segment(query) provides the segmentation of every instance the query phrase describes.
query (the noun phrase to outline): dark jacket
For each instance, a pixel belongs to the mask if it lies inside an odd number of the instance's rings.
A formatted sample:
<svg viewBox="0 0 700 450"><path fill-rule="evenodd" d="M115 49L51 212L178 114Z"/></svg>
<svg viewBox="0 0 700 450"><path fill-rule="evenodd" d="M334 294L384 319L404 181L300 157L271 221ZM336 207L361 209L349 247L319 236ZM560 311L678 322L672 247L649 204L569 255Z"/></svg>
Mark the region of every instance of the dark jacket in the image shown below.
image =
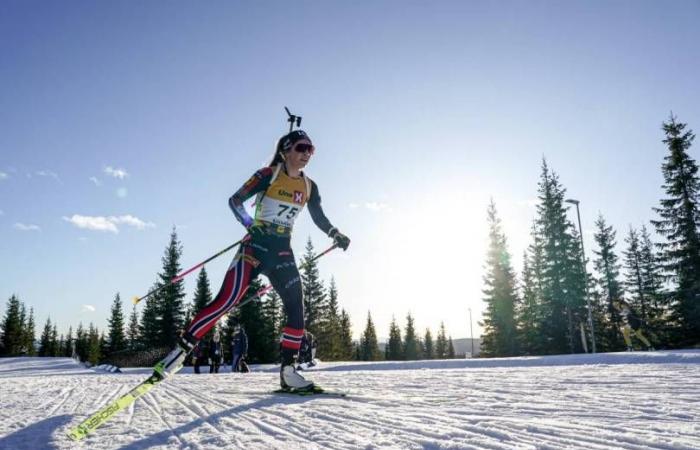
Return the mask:
<svg viewBox="0 0 700 450"><path fill-rule="evenodd" d="M242 329L234 335L232 342L232 354L243 355L247 354L248 346L248 339L245 331Z"/></svg>

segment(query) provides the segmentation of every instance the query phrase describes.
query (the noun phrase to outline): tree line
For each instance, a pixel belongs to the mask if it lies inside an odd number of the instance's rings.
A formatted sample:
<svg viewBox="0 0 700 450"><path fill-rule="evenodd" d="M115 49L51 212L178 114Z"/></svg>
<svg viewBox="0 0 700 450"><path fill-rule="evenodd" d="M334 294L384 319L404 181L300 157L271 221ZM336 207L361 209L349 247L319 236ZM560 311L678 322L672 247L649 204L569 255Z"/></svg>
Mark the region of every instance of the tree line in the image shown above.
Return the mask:
<svg viewBox="0 0 700 450"><path fill-rule="evenodd" d="M489 239L483 295L487 307L483 317L482 356L497 356L578 353L591 350L593 329L597 351L617 351L625 348L620 329L622 319L615 303L622 299L629 303L656 347L670 348L700 345L700 187L697 163L688 153L694 138L694 133L672 115L662 126L667 153L661 166L664 182L662 186L664 196L653 210L657 217L649 221L661 240L655 243L646 225L627 229L622 254L617 253L617 232L600 213L595 223L593 273L587 273L581 237L570 216L569 205L577 202L566 198L566 189L544 159L538 186L538 201L531 231L532 241L523 256L523 269L519 280L514 270L505 235L493 199L488 208Z"/></svg>

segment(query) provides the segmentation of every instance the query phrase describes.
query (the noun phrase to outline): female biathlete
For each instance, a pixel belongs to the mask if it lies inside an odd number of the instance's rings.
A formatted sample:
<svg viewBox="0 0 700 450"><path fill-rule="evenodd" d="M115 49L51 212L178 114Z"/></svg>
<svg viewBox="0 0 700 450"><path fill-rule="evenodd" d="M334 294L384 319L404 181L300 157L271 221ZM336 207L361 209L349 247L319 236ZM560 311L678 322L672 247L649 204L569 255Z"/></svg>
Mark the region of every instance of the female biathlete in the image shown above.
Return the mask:
<svg viewBox="0 0 700 450"><path fill-rule="evenodd" d="M322 211L318 186L301 171L308 163L315 149L308 135L303 130L295 130L282 137L278 142L274 156L269 166L258 170L229 200L229 205L237 219L248 231L225 276L222 287L214 300L198 313L186 329L175 349L164 359L156 365L155 373L164 379L180 369L186 356L222 316L242 300L251 280L259 274L265 274L282 299L287 319L281 338L281 359L280 382L283 389L314 390L314 384L295 371L295 362L304 332L304 309L300 276L290 244L291 231L298 215L307 204L314 223L331 238L338 247L347 250L351 240L333 227ZM257 194L254 218L250 217L243 205L246 200Z"/></svg>

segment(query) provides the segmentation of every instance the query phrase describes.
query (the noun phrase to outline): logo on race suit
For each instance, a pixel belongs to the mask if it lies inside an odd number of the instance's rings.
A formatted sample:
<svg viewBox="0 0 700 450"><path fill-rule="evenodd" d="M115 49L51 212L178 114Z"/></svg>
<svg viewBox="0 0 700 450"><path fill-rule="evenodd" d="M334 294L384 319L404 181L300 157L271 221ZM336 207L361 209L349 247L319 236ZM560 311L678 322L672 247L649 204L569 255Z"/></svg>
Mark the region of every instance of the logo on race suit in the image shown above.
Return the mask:
<svg viewBox="0 0 700 450"><path fill-rule="evenodd" d="M292 194L288 192L283 189L279 189L278 191L278 195L285 197L287 197L292 198L293 196Z"/></svg>
<svg viewBox="0 0 700 450"><path fill-rule="evenodd" d="M294 191L293 201L296 203L300 204L303 203L304 195L304 193L299 191Z"/></svg>

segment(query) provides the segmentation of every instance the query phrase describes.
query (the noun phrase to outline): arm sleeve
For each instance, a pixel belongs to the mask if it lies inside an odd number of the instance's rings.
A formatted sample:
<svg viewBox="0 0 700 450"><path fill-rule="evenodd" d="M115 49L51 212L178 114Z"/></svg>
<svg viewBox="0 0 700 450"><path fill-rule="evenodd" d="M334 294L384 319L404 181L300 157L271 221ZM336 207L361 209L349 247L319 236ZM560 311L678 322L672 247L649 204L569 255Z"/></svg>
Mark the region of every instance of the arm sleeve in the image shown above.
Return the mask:
<svg viewBox="0 0 700 450"><path fill-rule="evenodd" d="M245 201L254 195L265 190L269 185L273 171L269 166L259 170L235 193L230 197L228 202L231 209L237 220L247 228L253 223L253 219L246 211L244 205Z"/></svg>
<svg viewBox="0 0 700 450"><path fill-rule="evenodd" d="M333 227L323 211L321 205L321 199L317 185L312 179L311 181L311 192L308 204L310 214L317 227L327 234Z"/></svg>

